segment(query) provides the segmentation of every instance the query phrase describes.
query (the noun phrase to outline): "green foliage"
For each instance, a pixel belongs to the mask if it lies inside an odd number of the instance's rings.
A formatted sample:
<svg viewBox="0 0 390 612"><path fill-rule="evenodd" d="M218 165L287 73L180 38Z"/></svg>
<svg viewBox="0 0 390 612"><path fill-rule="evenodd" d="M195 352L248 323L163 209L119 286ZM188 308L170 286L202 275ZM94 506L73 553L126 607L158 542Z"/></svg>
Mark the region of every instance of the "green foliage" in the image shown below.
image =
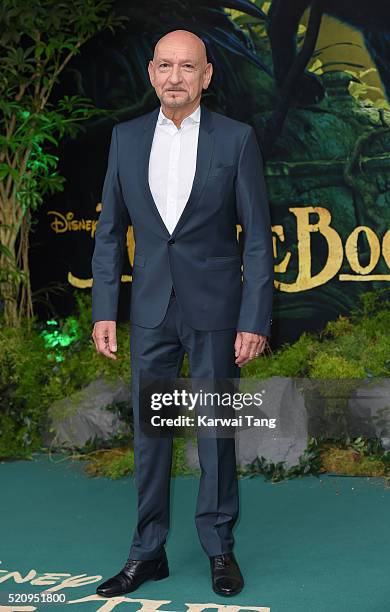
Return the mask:
<svg viewBox="0 0 390 612"><path fill-rule="evenodd" d="M19 456L28 456L30 452L38 447L39 443L38 424L44 417L44 407L41 401L41 391L46 381L47 361L43 340L36 334L29 334L25 322L21 328L15 329L6 327L2 324L0 335L0 457Z"/></svg>
<svg viewBox="0 0 390 612"><path fill-rule="evenodd" d="M199 472L199 470L194 470L189 468L187 463L186 454L186 447L187 439L183 437L182 438L176 437L173 440L173 450L172 471L172 475L176 476L181 475L188 475L195 474Z"/></svg>
<svg viewBox="0 0 390 612"><path fill-rule="evenodd" d="M251 362L242 368L242 377L268 378L272 376L305 377L316 379L337 378L361 379L374 376L379 377L388 376L390 372L390 312L390 289L381 289L361 294L360 303L351 313L349 318L341 315L336 321L329 321L323 330L318 334L304 332L294 344L283 346L271 356L264 356Z"/></svg>
<svg viewBox="0 0 390 612"><path fill-rule="evenodd" d="M79 458L88 460L85 470L86 473L92 476L104 476L113 479L118 479L134 472L134 453L133 449L125 449L121 450L109 449L105 451L98 451L89 455L80 455Z"/></svg>
<svg viewBox="0 0 390 612"><path fill-rule="evenodd" d="M54 401L68 396L85 386L100 376L113 381L121 377L125 380L130 380L130 367L127 325L117 325L118 351L116 360L109 360L97 352L91 337L91 296L80 292L76 293L77 309L76 315L78 323L77 335L71 343L52 346L47 341L47 324L38 324L30 331L25 321L20 329L7 327L2 319L0 330L0 457L17 457L28 456L40 446L40 426L44 423L48 406ZM65 337L74 326L74 315L62 320L58 320L58 333Z"/></svg>
<svg viewBox="0 0 390 612"><path fill-rule="evenodd" d="M122 478L134 473L134 452L132 448L125 447L121 449L117 448L112 449L108 448L95 451L84 454L73 455L73 458L87 460L87 464L85 468L85 472L94 476L105 476L114 479ZM173 438L172 463L172 476L196 474L199 470L191 470L188 466L186 461L185 450L186 439L182 438Z"/></svg>
<svg viewBox="0 0 390 612"><path fill-rule="evenodd" d="M305 451L299 458L298 464L289 468L285 468L285 462L277 462L279 463L268 462L264 457L256 458L253 462L238 470L238 474L244 478L251 478L257 475L263 475L265 479L274 482L278 482L282 480L305 475L318 475L322 470L320 448L317 439L311 438Z"/></svg>
<svg viewBox="0 0 390 612"><path fill-rule="evenodd" d="M0 457L23 457L40 448L40 432L51 404L78 391L100 376L115 382L119 377L130 382L129 324L117 324L118 347L117 360L109 360L96 352L91 336L91 294L80 291L75 293L77 307L75 313L68 317L43 323L36 323L30 332L26 323L19 329L7 327L1 320L0 333ZM315 393L320 392L326 400L329 389L327 379L339 380L341 400L329 398L328 411L342 416L344 407L343 399L354 389L357 380L373 376L388 376L390 365L390 341L388 331L390 327L390 308L387 290L363 294L360 304L349 318L342 317L328 323L322 332L316 335L305 333L292 345L285 345L278 351L254 361L243 368L242 376L253 376L260 378L275 376L302 377L313 381ZM175 440L174 474L187 473L183 438ZM262 472L276 478L284 477L286 471L283 466L266 464L260 460L251 468L256 473ZM315 462L314 448L309 448L300 465L288 474L311 472L307 465ZM96 440L82 451L86 454L103 446ZM110 448L123 446L128 440L110 440ZM181 375L189 376L188 359L185 359Z"/></svg>
<svg viewBox="0 0 390 612"><path fill-rule="evenodd" d="M10 176L15 180L18 198L21 204L35 208L41 203L43 194L62 189L64 179L55 172L59 158L48 151L48 145L58 146L58 139L66 134L75 135L80 126L79 122L103 111L94 108L90 100L79 96L65 96L54 104L49 101L54 85L70 60L79 53L80 47L99 31L119 25L123 21L110 12L112 1L106 0L92 3L88 0L76 0L71 3L59 3L52 0L3 0L0 14L0 120L2 136L0 140L0 176L2 180Z"/></svg>
<svg viewBox="0 0 390 612"><path fill-rule="evenodd" d="M366 77L371 73L376 72L376 68L370 68L357 71L349 70L344 70L352 76L353 80L351 80L349 87L349 91L354 98L366 105L376 107L374 108L390 110L389 104L383 93L383 89L369 84Z"/></svg>
<svg viewBox="0 0 390 612"><path fill-rule="evenodd" d="M327 417L331 415L336 426L344 417L347 399L355 388L358 380L376 377L388 377L390 372L390 289L381 289L361 294L359 305L350 313L350 317L340 316L337 320L328 322L320 334L303 333L296 343L289 345L285 345L271 356L266 356L252 362L243 368L242 376L264 378L272 376L301 377L309 379L303 390L310 406L310 394L321 395L325 403ZM297 466L287 469L283 462L274 464L262 458L257 460L242 471L243 476L262 474L268 479L274 482L306 473L315 474L324 470L321 455L325 441L312 439ZM386 464L390 464L390 452L384 451L379 440L366 440L360 437L352 441L348 438L337 440L337 448L355 449L374 461L362 461L358 468L361 473L382 473ZM351 468L345 465L346 473L352 473ZM333 387L337 383L337 394ZM333 384L329 385L329 379L333 380Z"/></svg>
<svg viewBox="0 0 390 612"><path fill-rule="evenodd" d="M46 191L53 191L62 188L63 179L55 174L58 158L43 149L44 145L58 145L58 138L67 133L74 135L79 127L78 122L102 111L93 108L90 100L77 96L65 96L54 104L48 102L51 92L60 74L72 57L79 53L79 48L96 33L119 23L118 18L109 13L111 2L105 0L94 3L84 0L80 0L70 3L59 3L52 1L4 0L1 8L0 61L0 100L2 132L6 134L0 141L2 160L0 170L2 179L10 175L17 181L19 200L35 207ZM23 159L28 152L28 160Z"/></svg>
<svg viewBox="0 0 390 612"><path fill-rule="evenodd" d="M263 376L287 376L291 377L304 376L308 376L310 371L311 362L315 355L320 350L320 341L310 334L305 331L293 345L287 345L272 356L266 358L265 369L261 368L264 372ZM259 364L263 364L260 360Z"/></svg>
<svg viewBox="0 0 390 612"><path fill-rule="evenodd" d="M367 476L388 477L390 468L390 451L384 449L379 439L368 439L360 436L360 437L352 439L350 437L342 438L330 442L325 440L321 442L321 462L324 470L331 473L355 476Z"/></svg>
<svg viewBox="0 0 390 612"><path fill-rule="evenodd" d="M268 461L263 457L255 459L254 461L238 471L240 478L251 478L258 475L263 475L265 479L273 483L279 482L283 480L308 475L318 476L322 473L327 472L335 474L355 476L367 476L388 477L390 472L390 451L384 449L379 439L368 439L361 437L352 439L348 437L330 441L310 438L306 449L303 454L299 457L298 464L287 468L284 462L273 463Z"/></svg>
<svg viewBox="0 0 390 612"><path fill-rule="evenodd" d="M19 296L19 283L25 283L30 301L31 293L28 269L28 260L25 249L21 263L15 251L16 238L21 232L24 237L23 247L27 249L31 215L43 202L45 194L63 190L65 178L57 174L58 157L55 153L61 138L66 134L73 137L82 127L82 122L97 115L108 114L104 110L95 108L90 100L78 95L66 96L52 102L52 92L62 73L84 44L97 33L120 25L123 20L111 12L112 0L75 0L70 3L51 0L3 0L0 10L0 215L5 228L10 231L1 234L0 255L1 262L0 287L6 303L6 315L10 325L20 318L21 312L14 312L19 308L26 308L26 314L30 317L30 310Z"/></svg>

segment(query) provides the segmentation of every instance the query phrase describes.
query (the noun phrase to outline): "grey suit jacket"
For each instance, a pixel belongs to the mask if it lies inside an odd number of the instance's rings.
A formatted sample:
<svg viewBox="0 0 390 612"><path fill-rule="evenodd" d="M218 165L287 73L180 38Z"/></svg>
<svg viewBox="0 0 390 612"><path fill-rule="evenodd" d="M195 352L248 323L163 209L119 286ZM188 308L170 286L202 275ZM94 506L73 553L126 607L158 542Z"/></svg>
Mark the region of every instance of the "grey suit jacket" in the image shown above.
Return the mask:
<svg viewBox="0 0 390 612"><path fill-rule="evenodd" d="M107 169L102 196L102 210L97 224L93 257L92 320L117 320L117 307L128 224L133 226L135 246L131 295L130 322L145 327L153 328L163 320L169 302L172 284L185 322L196 330L217 330L231 328L270 336L273 292L273 259L270 215L263 175L261 155L253 127L209 110L202 103L195 176L190 196L172 235L167 230L152 196L148 181L148 163L159 107L147 114L118 124L113 128ZM243 249L240 255L236 226L239 222L243 232Z"/></svg>

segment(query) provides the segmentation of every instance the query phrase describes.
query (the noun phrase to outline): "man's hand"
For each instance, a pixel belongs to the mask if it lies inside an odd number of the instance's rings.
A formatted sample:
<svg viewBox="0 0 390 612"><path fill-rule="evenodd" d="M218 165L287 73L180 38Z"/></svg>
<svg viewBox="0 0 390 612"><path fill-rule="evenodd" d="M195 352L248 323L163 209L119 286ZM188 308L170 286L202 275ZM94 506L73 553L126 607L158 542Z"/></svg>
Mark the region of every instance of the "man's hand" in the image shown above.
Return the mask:
<svg viewBox="0 0 390 612"><path fill-rule="evenodd" d="M235 362L240 368L256 357L262 352L266 344L267 336L260 335L255 333L248 332L242 331L244 332L237 332L236 340L234 345L236 358Z"/></svg>
<svg viewBox="0 0 390 612"><path fill-rule="evenodd" d="M92 336L97 351L112 359L118 359L114 353L117 351L116 330L116 321L96 321L93 329Z"/></svg>

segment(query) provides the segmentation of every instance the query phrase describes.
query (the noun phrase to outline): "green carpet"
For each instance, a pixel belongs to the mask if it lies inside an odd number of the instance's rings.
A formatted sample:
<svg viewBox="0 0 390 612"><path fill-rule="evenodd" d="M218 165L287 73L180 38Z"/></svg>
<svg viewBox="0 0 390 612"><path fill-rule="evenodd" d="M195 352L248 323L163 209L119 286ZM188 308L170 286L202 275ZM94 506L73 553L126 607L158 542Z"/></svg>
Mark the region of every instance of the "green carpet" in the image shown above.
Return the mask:
<svg viewBox="0 0 390 612"><path fill-rule="evenodd" d="M260 477L240 480L241 515L235 531L236 545L235 551L246 581L245 589L235 598L220 598L211 591L208 560L200 546L193 518L198 484L197 478L185 477L172 479L172 522L167 547L171 575L167 580L146 583L126 598L137 601L111 602L109 607L105 600L94 595L96 584L118 572L126 560L135 523L135 490L132 477L116 481L104 478L91 478L83 473L84 464L59 455L48 457L37 453L32 461L2 462L0 466L1 514L0 541L0 610L62 610L64 604L19 603L13 607L6 608L6 593L38 594L48 588L72 601L66 608L75 611L109 610L148 611L159 609L174 612L214 610L237 612L243 607L249 610L269 608L271 612L385 612L390 609L390 493L382 479L338 477L308 477L272 484Z"/></svg>

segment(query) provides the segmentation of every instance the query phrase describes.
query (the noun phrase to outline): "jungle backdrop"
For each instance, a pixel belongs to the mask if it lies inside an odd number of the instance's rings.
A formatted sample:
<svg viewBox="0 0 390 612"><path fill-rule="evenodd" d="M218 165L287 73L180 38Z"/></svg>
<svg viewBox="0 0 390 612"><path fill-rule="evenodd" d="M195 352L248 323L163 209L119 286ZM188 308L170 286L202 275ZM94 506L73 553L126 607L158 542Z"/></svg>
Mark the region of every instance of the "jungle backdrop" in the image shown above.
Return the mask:
<svg viewBox="0 0 390 612"><path fill-rule="evenodd" d="M125 27L112 34L107 32L87 44L65 72L54 95L79 94L91 98L98 107L112 110L110 117L91 120L82 134L61 143L59 172L67 178L64 191L53 196L38 211L31 237L31 264L34 294L38 297L37 310L42 317L73 312L75 289L90 292L92 284L91 261L111 131L114 123L142 115L160 104L148 80L147 67L155 42L168 31L179 28L191 30L203 38L214 69L212 86L204 93L202 102L210 108L254 126L264 158L272 221L275 274L275 287L272 346L297 339L304 330L319 330L328 321L350 312L361 292L384 287L390 280L390 77L387 71L389 51L390 11L383 3L380 16L373 2L323 2L318 14L318 3L278 1L266 2L202 0L198 2L171 0L155 1L147 0L142 3L116 2L117 13L128 16ZM128 320L134 242L130 226L127 235L128 256L124 264L119 310L120 320Z"/></svg>

